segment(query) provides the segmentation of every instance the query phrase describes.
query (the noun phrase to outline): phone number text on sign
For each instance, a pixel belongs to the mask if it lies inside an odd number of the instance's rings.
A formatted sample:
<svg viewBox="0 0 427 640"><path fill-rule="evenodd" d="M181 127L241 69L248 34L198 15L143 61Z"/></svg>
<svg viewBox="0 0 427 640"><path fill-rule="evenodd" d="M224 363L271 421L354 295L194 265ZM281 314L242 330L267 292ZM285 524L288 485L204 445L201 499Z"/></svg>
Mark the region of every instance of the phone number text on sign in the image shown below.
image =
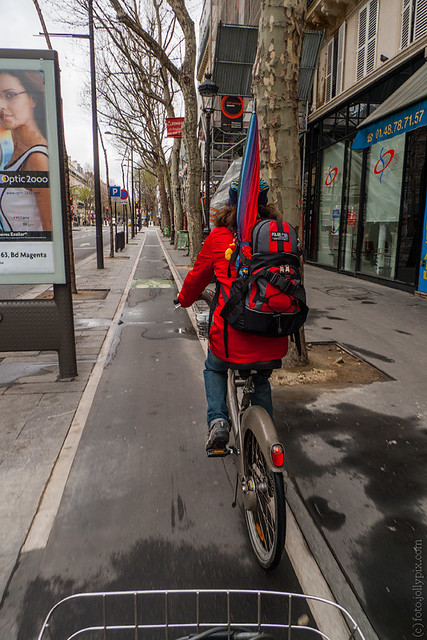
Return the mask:
<svg viewBox="0 0 427 640"><path fill-rule="evenodd" d="M396 114L395 118L392 117L383 122L366 127L365 134L363 130L357 134L353 148L362 148L394 136L408 132L419 127L427 125L427 113L426 102L423 102L421 106L416 111L409 109L402 113ZM363 144L363 138L365 135L365 144Z"/></svg>
<svg viewBox="0 0 427 640"><path fill-rule="evenodd" d="M412 114L410 114L393 122L382 128L378 128L375 133L376 140L380 140L391 135L404 132L413 126L421 126L425 123L422 122L425 112L424 108ZM373 134L368 135L368 141L371 141Z"/></svg>

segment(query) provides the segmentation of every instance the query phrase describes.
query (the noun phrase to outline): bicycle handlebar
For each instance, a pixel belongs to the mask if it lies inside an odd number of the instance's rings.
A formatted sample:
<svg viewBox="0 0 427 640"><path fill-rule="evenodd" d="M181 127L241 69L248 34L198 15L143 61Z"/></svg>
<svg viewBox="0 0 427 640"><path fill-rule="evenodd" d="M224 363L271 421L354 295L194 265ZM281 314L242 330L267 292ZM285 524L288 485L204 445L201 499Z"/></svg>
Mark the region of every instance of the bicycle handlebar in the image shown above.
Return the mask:
<svg viewBox="0 0 427 640"><path fill-rule="evenodd" d="M208 289L204 289L204 290L200 295L197 300L202 300L208 304L209 309L211 305L214 297L214 292Z"/></svg>

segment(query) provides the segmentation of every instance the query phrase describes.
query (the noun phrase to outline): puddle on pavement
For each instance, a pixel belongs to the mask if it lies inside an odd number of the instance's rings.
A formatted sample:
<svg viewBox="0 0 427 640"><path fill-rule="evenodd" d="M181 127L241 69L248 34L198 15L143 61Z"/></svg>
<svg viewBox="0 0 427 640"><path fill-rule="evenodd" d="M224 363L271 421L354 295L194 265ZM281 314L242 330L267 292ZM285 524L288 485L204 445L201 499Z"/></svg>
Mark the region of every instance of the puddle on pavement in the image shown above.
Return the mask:
<svg viewBox="0 0 427 640"><path fill-rule="evenodd" d="M314 287L318 290L322 291L328 295L335 297L344 297L351 301L369 301L369 303L375 303L374 299L378 296L382 295L381 293L375 292L365 287L359 286L344 286L342 287L334 287L323 289L316 287Z"/></svg>
<svg viewBox="0 0 427 640"><path fill-rule="evenodd" d="M6 386L18 381L24 383L28 381L32 382L34 380L26 380L29 378L38 377L42 376L49 379L45 381L56 381L59 374L58 367L50 363L9 363L1 362L0 371L0 386Z"/></svg>
<svg viewBox="0 0 427 640"><path fill-rule="evenodd" d="M197 334L192 326L175 328L170 328L162 324L157 323L144 329L140 337L151 340L157 340L173 338L177 335L186 339L197 340Z"/></svg>
<svg viewBox="0 0 427 640"><path fill-rule="evenodd" d="M72 294L73 300L77 301L82 300L104 300L107 296L110 290L111 289L79 289L77 292ZM53 289L48 289L37 296L37 299L53 299Z"/></svg>
<svg viewBox="0 0 427 640"><path fill-rule="evenodd" d="M75 318L74 325L76 330L81 329L104 328L108 328L112 323L111 319L81 318Z"/></svg>

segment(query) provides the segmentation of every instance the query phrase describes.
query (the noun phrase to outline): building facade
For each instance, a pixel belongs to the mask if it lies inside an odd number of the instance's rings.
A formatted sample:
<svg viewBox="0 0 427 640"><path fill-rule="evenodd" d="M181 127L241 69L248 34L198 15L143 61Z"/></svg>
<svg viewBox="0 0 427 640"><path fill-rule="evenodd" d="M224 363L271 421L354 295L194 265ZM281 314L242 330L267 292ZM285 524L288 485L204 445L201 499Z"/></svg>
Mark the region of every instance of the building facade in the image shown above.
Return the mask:
<svg viewBox="0 0 427 640"><path fill-rule="evenodd" d="M427 40L427 0L308 0L306 32L304 36L300 86L300 108L304 219L303 223L305 256L307 260L318 265L414 291L427 292L427 232L426 225L427 109L421 107L427 96L423 83ZM250 85L252 66L255 56L260 0L241 0L238 4L221 0L205 0L200 26L200 45L197 73L198 82L202 82L206 73L211 73L220 90L214 104L211 158L211 185L214 190L232 160L240 153L244 143L251 104ZM222 102L227 95L242 97L244 114L241 129L230 130L223 126ZM356 135L388 104L384 117L394 117L390 123L378 118L374 139L362 147L355 147ZM398 93L419 72L422 78L396 101ZM315 59L314 74L309 68ZM321 40L312 37L320 33Z"/></svg>
<svg viewBox="0 0 427 640"><path fill-rule="evenodd" d="M423 104L427 97L425 59L427 43L427 0L313 0L308 7L308 29L324 29L324 37L316 73L307 127L303 139L304 217L304 239L306 258L319 265L427 294L425 227L427 136L427 114ZM361 146L355 136L369 125L370 132Z"/></svg>

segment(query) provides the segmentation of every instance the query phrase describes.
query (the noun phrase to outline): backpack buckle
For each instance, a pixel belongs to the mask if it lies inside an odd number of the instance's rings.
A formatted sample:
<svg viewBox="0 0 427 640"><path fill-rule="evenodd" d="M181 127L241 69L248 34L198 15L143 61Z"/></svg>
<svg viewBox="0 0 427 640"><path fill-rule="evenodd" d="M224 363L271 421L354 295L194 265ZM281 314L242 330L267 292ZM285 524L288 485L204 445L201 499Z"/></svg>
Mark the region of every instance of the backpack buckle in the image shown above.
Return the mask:
<svg viewBox="0 0 427 640"><path fill-rule="evenodd" d="M273 286L277 286L277 284L281 279L281 274L276 272L270 272L269 275L270 276L268 279L271 285L272 284Z"/></svg>

